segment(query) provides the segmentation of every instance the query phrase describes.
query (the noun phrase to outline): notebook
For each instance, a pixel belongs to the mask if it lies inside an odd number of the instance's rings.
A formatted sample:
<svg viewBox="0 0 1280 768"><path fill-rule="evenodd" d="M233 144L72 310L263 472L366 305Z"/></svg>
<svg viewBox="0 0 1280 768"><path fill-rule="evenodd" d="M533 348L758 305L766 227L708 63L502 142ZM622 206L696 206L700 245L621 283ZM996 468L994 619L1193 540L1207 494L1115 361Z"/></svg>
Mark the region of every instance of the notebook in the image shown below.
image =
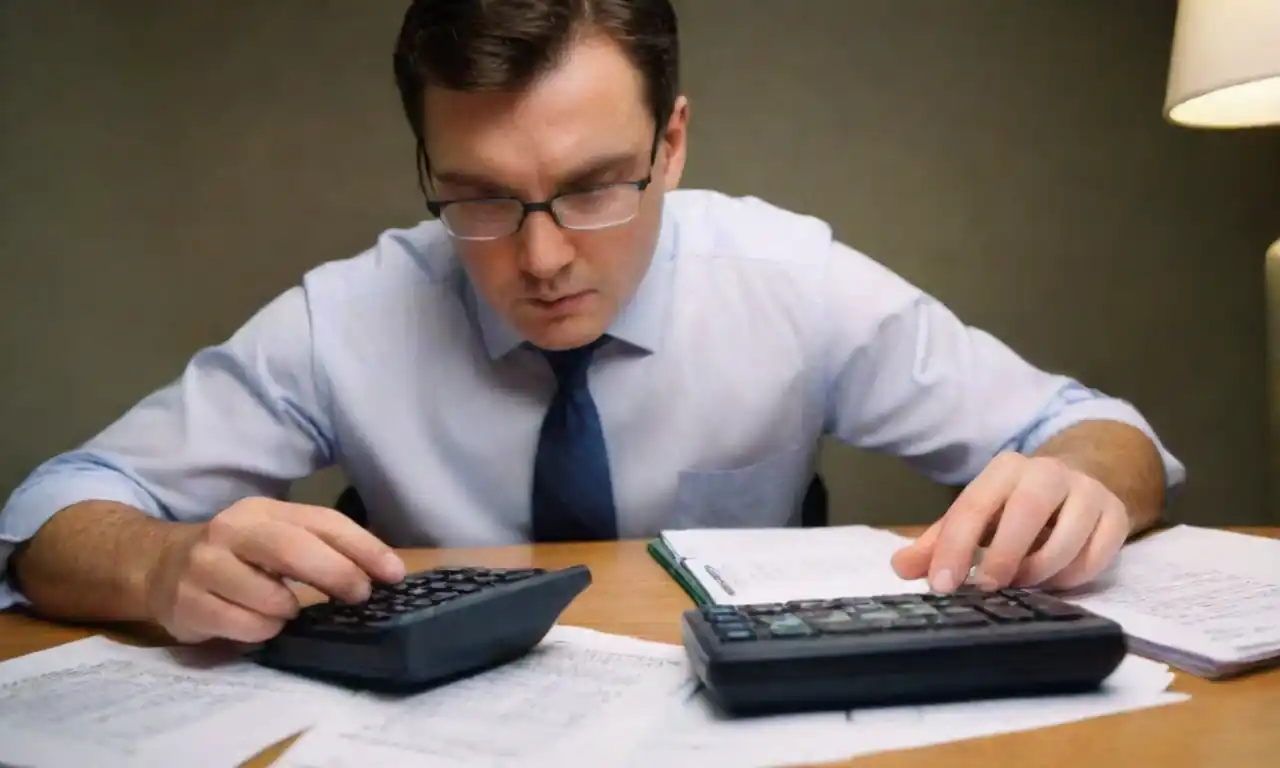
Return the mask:
<svg viewBox="0 0 1280 768"><path fill-rule="evenodd" d="M1180 524L1127 545L1110 569L1087 587L1058 595L1121 624L1129 636L1132 651L1205 678L1226 677L1280 661L1280 540ZM666 531L648 545L652 555L698 604L740 604L928 591L927 581L899 579L889 563L893 553L911 539L881 529L856 525L821 528L694 529Z"/></svg>
<svg viewBox="0 0 1280 768"><path fill-rule="evenodd" d="M900 579L889 565L892 554L912 540L889 531L857 525L816 528L772 528L667 530L649 544L649 551L698 604L740 604L843 597L853 594L923 592L929 590L925 580L908 581Z"/></svg>

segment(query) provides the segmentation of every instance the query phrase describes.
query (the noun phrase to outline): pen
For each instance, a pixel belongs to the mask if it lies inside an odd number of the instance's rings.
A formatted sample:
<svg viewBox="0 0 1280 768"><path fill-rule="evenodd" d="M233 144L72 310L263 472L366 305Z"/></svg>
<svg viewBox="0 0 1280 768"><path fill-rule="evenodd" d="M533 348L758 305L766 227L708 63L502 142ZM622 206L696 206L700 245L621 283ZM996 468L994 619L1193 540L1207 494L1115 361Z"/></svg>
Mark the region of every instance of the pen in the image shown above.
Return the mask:
<svg viewBox="0 0 1280 768"><path fill-rule="evenodd" d="M710 565L704 565L704 569L722 588L726 593L732 596L737 595L733 589L717 571Z"/></svg>

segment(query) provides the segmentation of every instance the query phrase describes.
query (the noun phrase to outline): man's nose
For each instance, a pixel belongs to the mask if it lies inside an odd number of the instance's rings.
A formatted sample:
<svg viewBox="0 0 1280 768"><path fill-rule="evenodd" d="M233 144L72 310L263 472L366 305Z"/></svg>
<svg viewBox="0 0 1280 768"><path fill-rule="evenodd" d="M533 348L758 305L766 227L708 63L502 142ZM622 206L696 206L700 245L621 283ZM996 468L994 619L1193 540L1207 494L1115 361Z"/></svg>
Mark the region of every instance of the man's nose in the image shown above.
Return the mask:
<svg viewBox="0 0 1280 768"><path fill-rule="evenodd" d="M522 242L522 266L525 272L541 280L548 280L554 277L572 262L574 255L574 250L563 229L558 226L549 212L532 212L526 219L520 233Z"/></svg>

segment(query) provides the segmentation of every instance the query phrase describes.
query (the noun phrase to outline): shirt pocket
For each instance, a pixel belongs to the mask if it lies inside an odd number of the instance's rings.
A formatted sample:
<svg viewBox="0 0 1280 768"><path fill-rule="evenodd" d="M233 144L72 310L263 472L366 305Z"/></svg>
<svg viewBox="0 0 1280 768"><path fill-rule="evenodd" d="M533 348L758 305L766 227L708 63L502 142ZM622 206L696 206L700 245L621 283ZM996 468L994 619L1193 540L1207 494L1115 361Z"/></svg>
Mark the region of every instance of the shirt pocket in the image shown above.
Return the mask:
<svg viewBox="0 0 1280 768"><path fill-rule="evenodd" d="M808 443L801 443L773 453L747 466L718 470L682 470L678 480L673 528L715 528L780 527L798 521L801 500L815 469L815 447Z"/></svg>

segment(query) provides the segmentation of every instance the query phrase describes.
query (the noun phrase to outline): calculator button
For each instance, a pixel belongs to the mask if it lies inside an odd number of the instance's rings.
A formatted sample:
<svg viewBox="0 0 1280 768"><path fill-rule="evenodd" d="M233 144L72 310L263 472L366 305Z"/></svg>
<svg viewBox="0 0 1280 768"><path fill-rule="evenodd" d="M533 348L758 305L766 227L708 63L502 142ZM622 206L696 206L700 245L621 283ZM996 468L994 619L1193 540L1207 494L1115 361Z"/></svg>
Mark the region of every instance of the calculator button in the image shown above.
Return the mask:
<svg viewBox="0 0 1280 768"><path fill-rule="evenodd" d="M854 634L874 631L877 627L874 623L868 622L856 616L840 610L831 610L804 619L808 625L819 632L825 634Z"/></svg>
<svg viewBox="0 0 1280 768"><path fill-rule="evenodd" d="M864 613L860 611L857 615L863 620L875 622L891 622L899 618L899 614L896 611L885 609L870 611Z"/></svg>
<svg viewBox="0 0 1280 768"><path fill-rule="evenodd" d="M735 641L754 640L757 634L750 624L744 621L718 623L713 625L715 633L722 641Z"/></svg>
<svg viewBox="0 0 1280 768"><path fill-rule="evenodd" d="M976 611L971 610L967 613L962 613L942 614L934 620L934 625L942 627L961 627L984 626L992 623L991 619L983 615Z"/></svg>
<svg viewBox="0 0 1280 768"><path fill-rule="evenodd" d="M783 614L769 622L769 632L775 637L799 637L810 636L814 634L814 630L798 617L792 614Z"/></svg>
<svg viewBox="0 0 1280 768"><path fill-rule="evenodd" d="M860 612L877 610L881 607L879 603L874 600L862 598L846 599L838 601L842 607L849 608Z"/></svg>
<svg viewBox="0 0 1280 768"><path fill-rule="evenodd" d="M877 597L876 601L882 605L889 606L897 606L921 604L924 602L923 596L918 594L904 594L902 595L890 595Z"/></svg>
<svg viewBox="0 0 1280 768"><path fill-rule="evenodd" d="M708 621L714 622L730 620L736 620L740 618L740 613L735 607L729 606L717 606L703 607L703 613Z"/></svg>
<svg viewBox="0 0 1280 768"><path fill-rule="evenodd" d="M888 628L897 630L904 629L916 629L928 627L933 625L929 618L921 617L901 617L894 620L888 624Z"/></svg>
<svg viewBox="0 0 1280 768"><path fill-rule="evenodd" d="M942 617L949 618L956 618L977 619L983 623L987 623L988 619L973 607L952 605L943 607L939 609L939 613Z"/></svg>
<svg viewBox="0 0 1280 768"><path fill-rule="evenodd" d="M1084 611L1070 604L1053 599L1039 596L1028 596L1022 600L1023 604L1045 617L1056 620L1065 620L1082 618L1086 615Z"/></svg>
<svg viewBox="0 0 1280 768"><path fill-rule="evenodd" d="M1035 618L1034 612L1022 607L998 603L984 604L979 607L982 611L995 618L1004 621L1026 621Z"/></svg>
<svg viewBox="0 0 1280 768"><path fill-rule="evenodd" d="M785 604L785 608L794 611L804 611L825 608L837 607L839 605L838 601L828 600L800 600L789 602Z"/></svg>

